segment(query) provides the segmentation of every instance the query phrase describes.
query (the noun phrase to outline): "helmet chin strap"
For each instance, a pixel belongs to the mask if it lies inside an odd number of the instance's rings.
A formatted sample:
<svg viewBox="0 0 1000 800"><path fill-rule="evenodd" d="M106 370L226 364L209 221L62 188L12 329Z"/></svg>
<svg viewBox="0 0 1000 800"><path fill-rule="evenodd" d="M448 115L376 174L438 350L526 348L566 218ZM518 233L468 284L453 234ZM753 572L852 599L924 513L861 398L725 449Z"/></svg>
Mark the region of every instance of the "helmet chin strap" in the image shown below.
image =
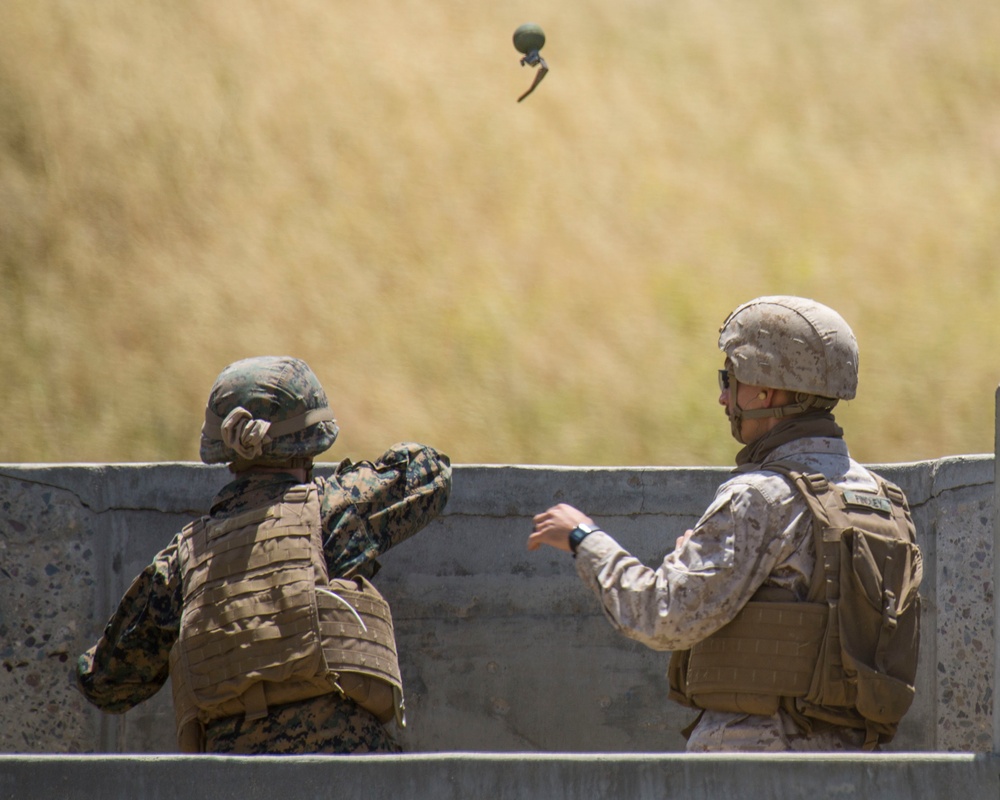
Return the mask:
<svg viewBox="0 0 1000 800"><path fill-rule="evenodd" d="M769 408L751 409L744 409L740 406L738 398L739 383L735 376L730 374L730 393L733 400L733 411L730 417L732 435L736 441L742 444L750 444L742 438L741 429L743 420L766 418L783 418L802 414L813 409L827 411L832 410L836 405L838 400L799 392L794 393L795 402L782 406Z"/></svg>
<svg viewBox="0 0 1000 800"><path fill-rule="evenodd" d="M739 383L734 373L730 372L730 384L729 389L731 401L731 411L729 415L731 427L731 434L736 441L742 444L748 444L743 440L741 431L743 419L746 413L740 406L738 397Z"/></svg>

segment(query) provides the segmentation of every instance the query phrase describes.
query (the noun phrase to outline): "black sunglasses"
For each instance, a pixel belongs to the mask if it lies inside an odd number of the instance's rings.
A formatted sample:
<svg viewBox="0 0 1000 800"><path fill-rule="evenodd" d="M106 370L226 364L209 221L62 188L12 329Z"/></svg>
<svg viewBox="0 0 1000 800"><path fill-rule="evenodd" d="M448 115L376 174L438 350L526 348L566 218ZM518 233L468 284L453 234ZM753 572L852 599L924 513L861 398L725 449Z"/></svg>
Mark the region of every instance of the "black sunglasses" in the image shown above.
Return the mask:
<svg viewBox="0 0 1000 800"><path fill-rule="evenodd" d="M718 376L720 391L727 391L730 387L730 377L728 369L718 369Z"/></svg>

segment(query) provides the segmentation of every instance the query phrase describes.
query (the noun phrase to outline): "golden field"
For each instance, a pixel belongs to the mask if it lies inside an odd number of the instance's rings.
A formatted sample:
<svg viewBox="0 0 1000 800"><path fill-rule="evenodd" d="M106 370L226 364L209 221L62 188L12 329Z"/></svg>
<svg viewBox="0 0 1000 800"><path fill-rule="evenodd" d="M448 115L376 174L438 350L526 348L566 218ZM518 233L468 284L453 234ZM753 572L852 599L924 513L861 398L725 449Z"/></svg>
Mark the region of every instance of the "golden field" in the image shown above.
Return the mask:
<svg viewBox="0 0 1000 800"><path fill-rule="evenodd" d="M839 411L855 456L865 462L897 462L994 450L994 392L1000 379L1000 4L993 0L845 0L827 4L769 0L541 0L537 2L188 0L139 4L113 0L7 0L0 29L0 361L5 425L0 462L195 460L204 401L214 377L229 361L256 354L292 354L308 360L328 390L343 431L325 460L370 457L394 440L419 440L439 446L457 463L710 465L730 463L736 447L717 401L717 328L734 305L760 294L810 295L842 312L862 345L860 396ZM535 76L512 47L511 33L526 20L544 26L549 75L530 98L514 102Z"/></svg>

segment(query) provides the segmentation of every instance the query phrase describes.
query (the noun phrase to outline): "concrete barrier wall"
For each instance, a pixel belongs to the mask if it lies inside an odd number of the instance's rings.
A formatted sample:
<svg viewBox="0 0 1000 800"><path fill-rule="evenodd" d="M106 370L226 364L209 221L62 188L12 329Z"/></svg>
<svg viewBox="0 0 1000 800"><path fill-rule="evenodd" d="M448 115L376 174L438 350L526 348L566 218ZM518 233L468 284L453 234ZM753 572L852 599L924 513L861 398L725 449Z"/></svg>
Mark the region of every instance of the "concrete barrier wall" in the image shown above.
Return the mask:
<svg viewBox="0 0 1000 800"><path fill-rule="evenodd" d="M997 756L986 754L865 755L712 755L506 754L449 754L389 756L223 757L142 756L122 757L74 756L0 756L0 800L136 800L168 800L207 797L217 800L313 800L331 797L350 797L368 800L464 800L484 798L494 800L638 800L738 798L742 800L815 800L819 798L876 798L886 800L957 797L970 800L995 799L1000 791Z"/></svg>
<svg viewBox="0 0 1000 800"><path fill-rule="evenodd" d="M569 556L550 550L529 554L524 547L533 514L559 500L583 507L642 560L654 565L699 515L728 471L724 469L457 466L453 496L443 516L421 534L387 554L376 582L393 606L407 696L409 727L399 735L408 752L440 751L606 753L680 751L684 744L679 732L692 714L666 700L666 654L651 652L612 631L575 574ZM201 513L229 473L197 464L132 464L124 465L0 465L0 695L6 723L0 731L0 753L164 753L174 750L169 688L124 716L105 716L89 706L72 688L68 676L76 655L94 641L130 580L190 517ZM925 558L923 640L916 702L890 749L902 751L992 751L994 456L982 455L875 467L904 488L911 501Z"/></svg>

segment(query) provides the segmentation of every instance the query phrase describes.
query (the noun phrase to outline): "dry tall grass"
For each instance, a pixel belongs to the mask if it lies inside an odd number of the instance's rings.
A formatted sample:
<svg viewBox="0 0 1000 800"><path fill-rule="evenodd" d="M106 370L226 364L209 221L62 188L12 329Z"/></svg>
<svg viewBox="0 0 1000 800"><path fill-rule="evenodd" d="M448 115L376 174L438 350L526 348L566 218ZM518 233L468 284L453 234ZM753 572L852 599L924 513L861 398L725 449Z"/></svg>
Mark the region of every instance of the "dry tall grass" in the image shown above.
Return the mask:
<svg viewBox="0 0 1000 800"><path fill-rule="evenodd" d="M827 4L769 0L552 0L476 3L447 0L369 0L365 2L197 0L139 4L115 0L8 0L0 27L0 359L5 427L0 461L195 460L203 401L216 374L229 360L260 353L299 355L313 365L332 397L344 434L329 458L362 457L399 438L434 442L459 462L728 464L736 447L717 403L715 330L732 306L761 293L810 295L839 309L854 326L862 347L861 394L840 413L856 456L866 461L899 461L993 450L993 391L1000 380L1000 50L1000 5L994 0L845 0ZM513 28L530 19L544 25L551 74L524 104L514 102L533 77L511 45Z"/></svg>

